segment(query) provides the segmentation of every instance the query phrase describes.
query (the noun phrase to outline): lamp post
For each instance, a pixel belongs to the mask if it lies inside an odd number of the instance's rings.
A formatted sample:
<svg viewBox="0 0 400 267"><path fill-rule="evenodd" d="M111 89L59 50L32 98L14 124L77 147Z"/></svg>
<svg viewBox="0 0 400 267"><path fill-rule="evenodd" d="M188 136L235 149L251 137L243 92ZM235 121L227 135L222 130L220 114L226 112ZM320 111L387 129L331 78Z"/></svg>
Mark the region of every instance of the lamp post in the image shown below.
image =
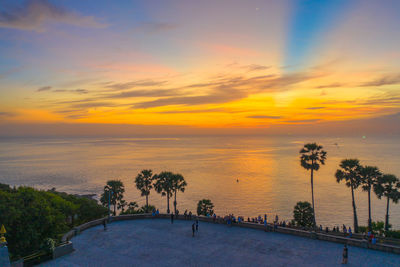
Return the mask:
<svg viewBox="0 0 400 267"><path fill-rule="evenodd" d="M111 194L112 196L113 192L111 189L111 188L108 188L108 192L107 190L108 194L108 221L110 224L111 219L110 210Z"/></svg>

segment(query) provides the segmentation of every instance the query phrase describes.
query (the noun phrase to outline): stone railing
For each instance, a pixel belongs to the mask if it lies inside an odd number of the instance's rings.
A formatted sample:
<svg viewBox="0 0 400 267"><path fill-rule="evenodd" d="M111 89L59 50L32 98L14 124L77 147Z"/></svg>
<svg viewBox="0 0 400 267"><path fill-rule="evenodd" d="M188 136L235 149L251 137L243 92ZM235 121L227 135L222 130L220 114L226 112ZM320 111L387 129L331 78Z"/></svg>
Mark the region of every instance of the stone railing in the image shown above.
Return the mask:
<svg viewBox="0 0 400 267"><path fill-rule="evenodd" d="M234 227L241 227L254 229L271 232L271 231L286 234L327 241L365 248L400 254L400 246L396 246L382 243L372 244L358 236L354 238L345 237L341 235L321 232L317 232L298 229L287 227L276 226L275 229L272 224L268 224L266 228L263 224L244 222L231 224ZM81 225L66 233L62 238L62 242L66 242L86 229L102 224L104 219L108 220L108 218L102 218ZM160 214L156 216L152 216L152 214L132 214L130 215L123 215L111 217L111 222L127 220L146 219L155 219L160 218L167 219L171 218L169 214ZM205 222L221 224L225 223L223 219L221 218L215 220L211 217L199 216L192 216L192 220L197 217L199 221ZM180 220L185 220L184 215L179 215L174 218Z"/></svg>

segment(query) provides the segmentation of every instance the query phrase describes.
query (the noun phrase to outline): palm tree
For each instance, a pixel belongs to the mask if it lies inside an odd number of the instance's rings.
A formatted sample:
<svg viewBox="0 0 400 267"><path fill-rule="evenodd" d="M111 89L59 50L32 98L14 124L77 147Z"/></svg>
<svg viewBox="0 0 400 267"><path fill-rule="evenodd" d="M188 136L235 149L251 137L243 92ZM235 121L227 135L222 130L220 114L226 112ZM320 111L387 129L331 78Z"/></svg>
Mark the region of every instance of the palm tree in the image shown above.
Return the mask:
<svg viewBox="0 0 400 267"><path fill-rule="evenodd" d="M155 181L154 186L155 190L163 196L167 196L167 213L170 213L169 202L169 200L172 195L173 189L172 185L173 181L173 173L164 171L157 175L155 175Z"/></svg>
<svg viewBox="0 0 400 267"><path fill-rule="evenodd" d="M129 204L124 200L123 199L118 203L117 208L121 210L122 214L125 210L125 207Z"/></svg>
<svg viewBox="0 0 400 267"><path fill-rule="evenodd" d="M315 213L314 196L313 185L314 171L318 171L320 167L320 164L324 165L325 163L327 152L324 151L322 146L318 145L315 143L309 143L304 145L304 146L300 151L301 156L300 157L301 166L307 170L311 170L311 184L312 202L313 214L313 218L314 228L316 225Z"/></svg>
<svg viewBox="0 0 400 267"><path fill-rule="evenodd" d="M100 199L101 203L105 206L109 205L108 204L108 200L110 199L110 205L111 203L114 207L114 211L113 213L115 217L116 213L117 205L121 205L121 201L123 204L123 194L125 191L122 181L118 180L109 180L104 188L104 191Z"/></svg>
<svg viewBox="0 0 400 267"><path fill-rule="evenodd" d="M141 196L145 196L146 198L146 207L148 207L148 197L152 188L153 188L153 182L154 178L152 175L152 170L142 170L137 176L135 179L135 182L137 189L141 191ZM146 212L148 211L146 208Z"/></svg>
<svg viewBox="0 0 400 267"><path fill-rule="evenodd" d="M360 169L360 180L362 187L363 191L367 191L368 193L368 228L371 232L372 230L371 207L371 199L370 195L372 187L377 183L378 178L382 175L380 171L377 167L369 166L362 166Z"/></svg>
<svg viewBox="0 0 400 267"><path fill-rule="evenodd" d="M398 178L394 175L392 174L386 174L380 177L379 177L377 182L374 186L374 191L380 200L382 196L386 196L387 198L386 218L385 219L385 231L389 230L389 202L390 198L394 203L397 203L400 198L400 191L399 193L400 186L400 182Z"/></svg>
<svg viewBox="0 0 400 267"><path fill-rule="evenodd" d="M356 209L354 194L354 189L356 189L360 184L360 167L359 160L357 159L346 159L341 161L340 166L342 168L337 170L335 176L337 180L338 184L340 181L345 180L347 186L351 188L352 200L353 211L354 219L354 230L357 234L358 230L358 220L357 216Z"/></svg>
<svg viewBox="0 0 400 267"><path fill-rule="evenodd" d="M174 174L173 177L172 183L172 187L174 194L174 211L176 215L176 211L177 201L176 202L177 191L179 191L184 192L187 185L187 184L184 178L181 174Z"/></svg>

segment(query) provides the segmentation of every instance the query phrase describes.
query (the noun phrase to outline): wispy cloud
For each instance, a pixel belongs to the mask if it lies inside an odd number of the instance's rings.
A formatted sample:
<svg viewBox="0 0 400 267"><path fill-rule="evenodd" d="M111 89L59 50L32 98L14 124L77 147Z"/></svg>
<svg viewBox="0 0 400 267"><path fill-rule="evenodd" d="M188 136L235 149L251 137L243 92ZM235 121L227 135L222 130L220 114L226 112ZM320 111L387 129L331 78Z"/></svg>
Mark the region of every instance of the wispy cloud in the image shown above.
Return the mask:
<svg viewBox="0 0 400 267"><path fill-rule="evenodd" d="M122 92L117 94L107 95L101 98L112 99L125 98L146 97L158 97L171 96L175 96L182 93L181 92L181 91L177 89L157 89L153 90L134 90Z"/></svg>
<svg viewBox="0 0 400 267"><path fill-rule="evenodd" d="M172 30L178 27L177 26L177 25L165 22L145 22L141 24L136 28L152 33L157 33Z"/></svg>
<svg viewBox="0 0 400 267"><path fill-rule="evenodd" d="M123 83L112 83L105 86L107 88L111 89L120 90L131 89L137 87L144 87L159 86L164 85L168 82L167 81L163 81L145 80L137 80L139 81L134 81Z"/></svg>
<svg viewBox="0 0 400 267"><path fill-rule="evenodd" d="M344 86L344 84L340 83L331 83L333 84L321 85L314 88L320 89L329 88L335 88Z"/></svg>
<svg viewBox="0 0 400 267"><path fill-rule="evenodd" d="M45 86L37 89L36 92L50 91L56 93L70 93L85 94L89 93L89 91L85 89L51 89L54 87L50 86Z"/></svg>
<svg viewBox="0 0 400 267"><path fill-rule="evenodd" d="M226 103L246 98L248 95L267 92L275 92L287 90L287 87L316 77L318 76L302 73L293 73L278 77L271 75L257 76L249 78L245 78L241 76L233 77L223 77L213 81L203 83L189 84L183 88L204 88L208 90L208 92L200 96L196 90L196 95L192 96L188 95L184 96L177 96L166 98L160 98L156 100L141 102L134 104L134 108L149 108L172 105L186 105L184 106L195 105Z"/></svg>
<svg viewBox="0 0 400 267"><path fill-rule="evenodd" d="M400 82L400 74L395 74L391 75L386 75L372 81L361 84L360 86L366 87L371 86L382 86L386 85L399 84Z"/></svg>
<svg viewBox="0 0 400 267"><path fill-rule="evenodd" d="M58 22L83 27L99 28L107 26L106 25L97 21L93 16L83 16L59 6L53 4L46 0L28 0L21 6L6 10L0 12L0 27L7 28L13 28L23 30L29 30L41 32L45 30L45 24L48 22Z"/></svg>
<svg viewBox="0 0 400 267"><path fill-rule="evenodd" d="M262 119L279 119L283 117L279 116L275 116L261 115L253 115L251 116L247 116L247 118Z"/></svg>
<svg viewBox="0 0 400 267"><path fill-rule="evenodd" d="M85 89L74 89L70 90L66 89L56 89L58 90L53 90L53 92L60 93L70 93L85 94L89 93L89 91Z"/></svg>
<svg viewBox="0 0 400 267"><path fill-rule="evenodd" d="M237 112L228 111L227 109L221 108L214 108L210 109L203 109L185 110L175 110L161 111L156 113L165 114L169 114L186 113L203 113L218 112L231 113L235 113Z"/></svg>
<svg viewBox="0 0 400 267"><path fill-rule="evenodd" d="M305 73L292 73L287 75L279 76L272 74L249 77L241 76L224 75L198 83L187 84L177 88L166 88L168 82L164 80L139 80L123 83L108 82L101 84L103 88L114 89L115 93L100 91L100 93L89 98L66 101L61 101L52 104L59 105L73 109L86 109L98 107L128 107L136 109L143 109L167 106L183 106L187 107L191 106L213 104L222 104L237 101L246 98L250 95L269 92L280 92L288 89L288 87L293 85L316 77L317 76ZM225 110L208 108L209 109L186 110L186 108L175 111L166 111L160 113L190 113L213 112L230 112ZM85 94L89 92L83 89L70 90L64 89L51 90L54 92L65 92ZM276 116L262 116L255 115L250 118L264 118L277 119L282 117ZM115 101L121 99L132 99L132 102L123 104ZM128 90L134 87L145 87L140 89ZM144 100L140 98L152 98Z"/></svg>
<svg viewBox="0 0 400 267"><path fill-rule="evenodd" d="M106 107L112 107L117 105L111 102L80 102L82 103L78 103L72 104L69 106L72 108L89 108Z"/></svg>
<svg viewBox="0 0 400 267"><path fill-rule="evenodd" d="M309 107L305 109L313 110L317 110L327 108L325 107Z"/></svg>
<svg viewBox="0 0 400 267"><path fill-rule="evenodd" d="M174 105L199 105L208 104L225 103L241 99L247 96L247 94L239 90L231 89L229 93L219 92L215 92L211 94L199 96L175 97L158 99L153 101L142 102L140 103L134 104L134 108L147 108L163 106Z"/></svg>
<svg viewBox="0 0 400 267"><path fill-rule="evenodd" d="M320 121L320 119L305 119L303 120L287 120L284 122L291 123L311 123Z"/></svg>
<svg viewBox="0 0 400 267"><path fill-rule="evenodd" d="M266 70L270 68L269 66L260 65L256 64L251 64L249 65L243 66L243 68L247 69L249 71L259 71Z"/></svg>
<svg viewBox="0 0 400 267"><path fill-rule="evenodd" d="M0 118L13 117L17 115L16 113L12 112L8 112L0 111Z"/></svg>
<svg viewBox="0 0 400 267"><path fill-rule="evenodd" d="M38 92L48 91L51 90L52 87L50 86L43 86L45 87L41 87L36 90Z"/></svg>

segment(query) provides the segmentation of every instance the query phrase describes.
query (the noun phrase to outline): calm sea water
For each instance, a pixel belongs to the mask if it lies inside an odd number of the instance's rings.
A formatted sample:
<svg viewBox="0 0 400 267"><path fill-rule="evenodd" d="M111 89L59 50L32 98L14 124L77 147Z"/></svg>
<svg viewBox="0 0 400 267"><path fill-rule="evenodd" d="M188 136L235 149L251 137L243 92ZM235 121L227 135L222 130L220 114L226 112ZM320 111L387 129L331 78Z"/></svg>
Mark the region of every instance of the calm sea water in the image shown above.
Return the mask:
<svg viewBox="0 0 400 267"><path fill-rule="evenodd" d="M310 174L299 165L299 151L305 142L315 141L323 145L328 154L327 163L315 174L315 195L317 223L330 226L345 224L352 225L352 210L350 189L343 184L337 184L334 175L340 161L345 158L359 158L362 164L377 165L383 172L396 174L400 178L400 145L399 138L335 138L315 138L287 137L283 138L265 137L182 137L178 138L102 138L26 139L0 139L0 182L15 185L27 185L45 189L55 187L60 191L82 194L95 193L99 195L108 179L122 179L126 188L126 201L136 201L140 204L145 204L134 184L134 178L141 169L149 168L156 172L166 170L181 173L187 181L188 186L185 192L178 194L178 209L182 212L186 209L195 211L198 200L208 197L214 203L216 213L221 215L232 213L236 215L251 216L267 213L271 218L277 214L283 219L291 220L294 205L299 201L310 201ZM367 193L356 190L356 201L360 225L367 225ZM374 195L372 202L373 220L384 220L386 201L377 199ZM390 219L395 228L400 229L400 204L390 203ZM155 205L162 211L166 211L166 199L153 191L150 196L150 203Z"/></svg>

